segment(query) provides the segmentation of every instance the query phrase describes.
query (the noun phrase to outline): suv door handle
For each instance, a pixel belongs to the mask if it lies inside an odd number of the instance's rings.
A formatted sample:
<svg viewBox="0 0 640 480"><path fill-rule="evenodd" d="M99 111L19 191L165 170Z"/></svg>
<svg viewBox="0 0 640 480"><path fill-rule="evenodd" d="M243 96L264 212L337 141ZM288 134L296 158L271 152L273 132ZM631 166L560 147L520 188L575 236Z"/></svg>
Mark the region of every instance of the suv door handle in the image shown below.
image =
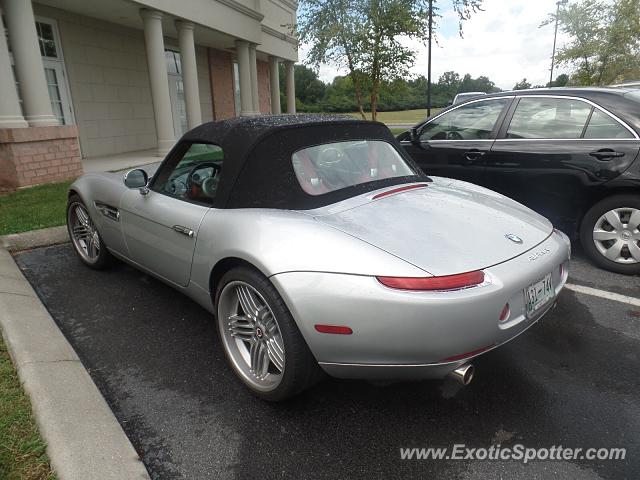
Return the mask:
<svg viewBox="0 0 640 480"><path fill-rule="evenodd" d="M465 159L472 163L478 160L486 155L486 152L481 151L477 149L471 149L467 151L464 154Z"/></svg>
<svg viewBox="0 0 640 480"><path fill-rule="evenodd" d="M623 157L626 154L623 152L619 152L612 149L607 148L603 148L596 151L590 152L589 155L594 157L600 160L609 160L615 158Z"/></svg>

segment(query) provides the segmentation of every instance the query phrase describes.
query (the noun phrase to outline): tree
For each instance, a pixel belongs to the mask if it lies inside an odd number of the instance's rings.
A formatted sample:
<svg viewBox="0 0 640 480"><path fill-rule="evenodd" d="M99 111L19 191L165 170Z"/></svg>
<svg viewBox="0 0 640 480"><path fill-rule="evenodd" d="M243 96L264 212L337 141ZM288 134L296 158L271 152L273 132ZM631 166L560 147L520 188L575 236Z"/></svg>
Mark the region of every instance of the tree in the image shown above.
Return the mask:
<svg viewBox="0 0 640 480"><path fill-rule="evenodd" d="M558 63L574 68L571 78L571 83L582 85L602 85L640 77L640 2L636 0L615 0L611 1L595 0L581 0L560 9L558 15L558 22L562 30L571 37L571 41L559 50L556 57ZM552 14L542 25L555 22L555 14Z"/></svg>
<svg viewBox="0 0 640 480"><path fill-rule="evenodd" d="M495 83L488 79L490 78L485 76L481 76L477 78L472 78L470 74L466 74L463 78L459 89L457 93L468 92L473 92L480 91L486 93L492 93L500 90L495 86Z"/></svg>
<svg viewBox="0 0 640 480"><path fill-rule="evenodd" d="M523 79L523 80L519 82L514 85L513 90L523 90L532 88L532 84L528 82L526 78Z"/></svg>
<svg viewBox="0 0 640 480"><path fill-rule="evenodd" d="M325 84L318 79L314 71L304 66L296 66L296 108L302 112L352 112L358 109L355 99L353 83L350 76L336 76L331 83ZM427 78L422 75L412 79L398 78L390 82L384 81L380 83L379 99L377 107L378 111L392 111L425 108L427 92ZM445 72L440 78L439 82L432 86L432 106L437 107L443 107L449 104L455 95L463 90L463 83L465 78L470 91L499 91L491 80L484 75L474 79L467 73L462 80L460 75L454 72ZM365 97L362 104L363 108L370 108L369 100ZM281 87L281 98L283 102L287 99L282 95L285 86ZM281 82L284 82L284 72L281 77Z"/></svg>
<svg viewBox="0 0 640 480"><path fill-rule="evenodd" d="M324 83L320 81L316 72L306 66L298 64L294 66L294 75L296 96L305 104L309 104L320 101L324 95L325 87Z"/></svg>
<svg viewBox="0 0 640 480"><path fill-rule="evenodd" d="M452 100L459 91L462 84L462 81L459 74L455 72L451 71L447 71L442 74L439 79L437 85L439 87L438 90L451 100Z"/></svg>
<svg viewBox="0 0 640 480"><path fill-rule="evenodd" d="M563 87L567 85L569 81L569 76L566 74L561 74L557 76L555 80L546 84L546 87Z"/></svg>
<svg viewBox="0 0 640 480"><path fill-rule="evenodd" d="M298 20L298 31L301 42L311 45L307 61L316 67L322 63L330 63L347 69L353 86L358 109L364 119L364 97L368 94L372 120L376 120L379 97L382 85L407 76L415 58L415 52L407 46L405 40L418 40L425 42L428 38L428 0L301 0ZM452 0L454 9L458 13L460 24L472 14L481 8L482 0Z"/></svg>

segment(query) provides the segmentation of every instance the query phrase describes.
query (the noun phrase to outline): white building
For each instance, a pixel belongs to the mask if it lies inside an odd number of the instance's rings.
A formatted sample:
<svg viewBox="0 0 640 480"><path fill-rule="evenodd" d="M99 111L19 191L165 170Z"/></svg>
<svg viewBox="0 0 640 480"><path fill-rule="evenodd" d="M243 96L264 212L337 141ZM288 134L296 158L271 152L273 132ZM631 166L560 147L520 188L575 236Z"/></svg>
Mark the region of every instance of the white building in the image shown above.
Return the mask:
<svg viewBox="0 0 640 480"><path fill-rule="evenodd" d="M297 43L293 33L297 4L291 0L0 0L0 7L7 36L0 35L0 191L77 176L82 170L81 160L102 159L130 152L162 156L185 131L203 122L236 116L263 113L280 113L279 62L285 62L287 79L287 112L295 112L293 65L297 58Z"/></svg>

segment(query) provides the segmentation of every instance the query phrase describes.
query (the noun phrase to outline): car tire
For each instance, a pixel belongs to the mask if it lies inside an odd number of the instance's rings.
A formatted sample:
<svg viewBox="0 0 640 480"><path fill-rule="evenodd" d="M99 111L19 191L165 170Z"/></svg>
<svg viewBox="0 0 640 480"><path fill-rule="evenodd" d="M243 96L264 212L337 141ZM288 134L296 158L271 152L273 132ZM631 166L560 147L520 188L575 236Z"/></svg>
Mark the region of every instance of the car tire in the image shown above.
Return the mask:
<svg viewBox="0 0 640 480"><path fill-rule="evenodd" d="M632 253L630 248L638 255L640 248L636 251L635 247L640 243L640 236L637 225L629 225L629 217L634 213L634 221L640 213L640 195L622 194L606 198L597 203L585 214L580 227L580 236L581 244L586 254L596 265L613 272L625 274L640 274L640 263ZM612 256L618 250L609 250L616 245L621 246L622 250L616 261L607 257L606 252ZM620 220L620 224L615 226L609 223L604 216L614 214L611 218L614 224L616 219ZM594 238L596 233L600 233L600 240Z"/></svg>
<svg viewBox="0 0 640 480"><path fill-rule="evenodd" d="M308 347L286 305L275 288L267 278L255 269L242 266L231 269L225 273L218 284L215 297L217 331L227 359L238 377L257 396L268 401L281 401L296 395L312 386L322 378L323 373ZM282 347L283 357L283 370L279 372L277 364L281 361L272 362L268 352L268 366L266 375L262 375L263 368L253 369L253 352L258 351L258 344L268 345L274 343ZM232 329L232 318L241 319L247 317L243 307L245 303L258 306L250 321L236 320ZM251 292L253 300L240 300L241 292ZM234 328L242 328L241 333L233 332ZM270 319L275 322L277 329L273 329ZM266 352L269 348L265 347L262 351Z"/></svg>
<svg viewBox="0 0 640 480"><path fill-rule="evenodd" d="M67 220L67 228L72 245L79 259L87 266L93 269L103 269L109 266L113 259L89 214L86 206L82 200L77 194L72 194L68 200L66 216Z"/></svg>

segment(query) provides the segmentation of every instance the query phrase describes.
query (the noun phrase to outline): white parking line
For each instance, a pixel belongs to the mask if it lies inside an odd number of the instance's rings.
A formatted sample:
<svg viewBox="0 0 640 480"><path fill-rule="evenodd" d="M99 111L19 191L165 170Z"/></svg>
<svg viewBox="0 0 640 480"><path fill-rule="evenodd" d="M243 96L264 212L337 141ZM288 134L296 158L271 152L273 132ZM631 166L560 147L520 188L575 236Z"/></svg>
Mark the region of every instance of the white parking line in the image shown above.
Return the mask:
<svg viewBox="0 0 640 480"><path fill-rule="evenodd" d="M605 299L624 303L635 306L640 307L640 298L637 298L615 293L575 284L566 283L565 287L570 290L580 293L594 296Z"/></svg>

